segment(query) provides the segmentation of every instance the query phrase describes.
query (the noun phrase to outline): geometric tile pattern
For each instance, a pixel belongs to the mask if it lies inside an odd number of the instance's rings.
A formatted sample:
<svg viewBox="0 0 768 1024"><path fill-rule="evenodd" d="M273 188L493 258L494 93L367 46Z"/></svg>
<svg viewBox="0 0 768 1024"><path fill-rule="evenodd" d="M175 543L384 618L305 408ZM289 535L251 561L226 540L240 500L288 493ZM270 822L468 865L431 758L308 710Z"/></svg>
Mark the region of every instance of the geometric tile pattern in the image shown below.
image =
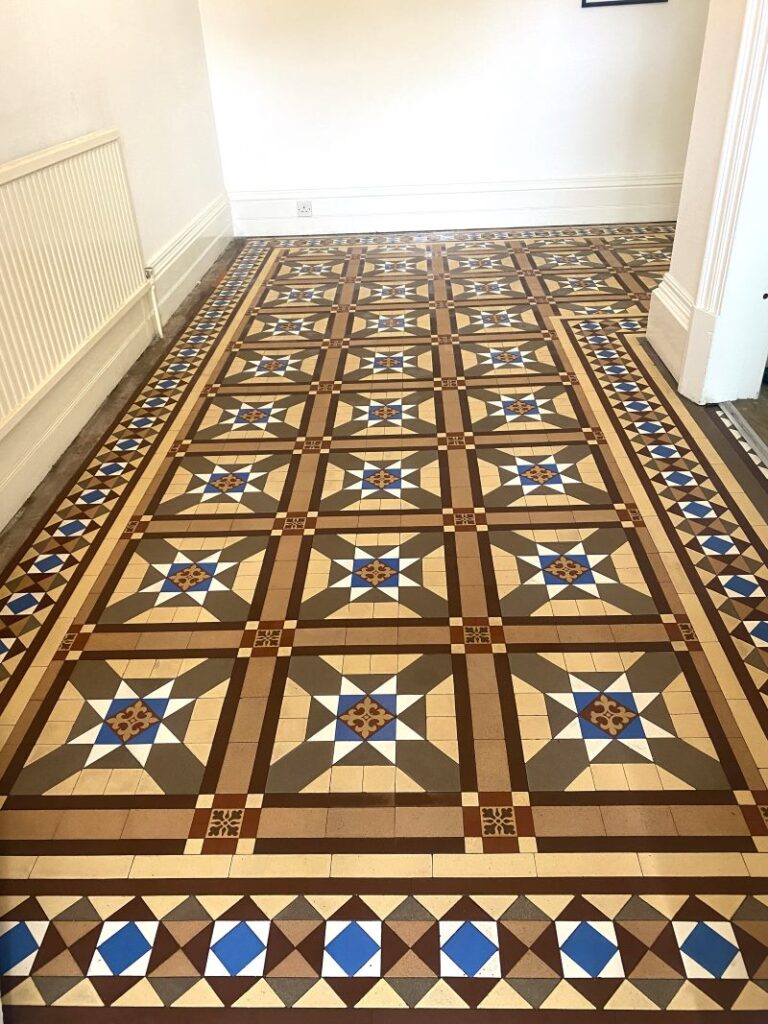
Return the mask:
<svg viewBox="0 0 768 1024"><path fill-rule="evenodd" d="M686 1010L713 1019L758 1021L768 985L765 975L768 952L768 898L745 895L560 895L544 891L534 894L477 896L337 895L217 896L113 897L110 902L71 894L35 899L12 898L0 927L0 970L6 1010L13 1016L21 1005L81 1006L87 1018L95 1005L132 1007L135 1013L165 1007L233 1008L286 1007L308 1014L312 1009L390 1011L405 1008L460 1011L471 1021L474 1010L508 1010L524 1020L547 1021L557 1009L637 1013L670 1010L670 1019L686 1019Z"/></svg>
<svg viewBox="0 0 768 1024"><path fill-rule="evenodd" d="M105 1020L126 1010L150 1019L162 1012L326 1018L354 1006L378 1024L404 1008L556 1021L595 1010L757 1021L768 1012L765 859L768 855L768 599L764 470L719 417L689 407L672 393L643 342L648 295L668 267L672 229L665 224L252 240L0 581L0 847L10 879L0 909L0 989L8 1017L33 1021L50 1007Z"/></svg>

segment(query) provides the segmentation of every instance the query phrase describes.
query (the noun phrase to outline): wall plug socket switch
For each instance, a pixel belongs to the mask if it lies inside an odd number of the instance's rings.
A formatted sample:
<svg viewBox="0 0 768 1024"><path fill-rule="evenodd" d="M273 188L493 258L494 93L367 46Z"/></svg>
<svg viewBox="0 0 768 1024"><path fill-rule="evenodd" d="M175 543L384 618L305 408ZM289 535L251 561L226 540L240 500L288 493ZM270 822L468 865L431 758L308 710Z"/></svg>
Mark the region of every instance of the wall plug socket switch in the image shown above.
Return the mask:
<svg viewBox="0 0 768 1024"><path fill-rule="evenodd" d="M301 200L296 203L297 216L302 217L310 217L313 215L312 206L312 202L309 200Z"/></svg>

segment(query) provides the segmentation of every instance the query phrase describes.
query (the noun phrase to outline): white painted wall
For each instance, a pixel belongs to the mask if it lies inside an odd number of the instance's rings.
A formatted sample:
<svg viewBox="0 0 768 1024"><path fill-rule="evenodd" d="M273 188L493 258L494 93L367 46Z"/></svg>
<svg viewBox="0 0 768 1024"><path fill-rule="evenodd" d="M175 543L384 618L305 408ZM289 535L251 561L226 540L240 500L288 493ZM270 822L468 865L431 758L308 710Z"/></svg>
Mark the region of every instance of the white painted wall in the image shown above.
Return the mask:
<svg viewBox="0 0 768 1024"><path fill-rule="evenodd" d="M161 312L168 317L231 238L231 219L221 173L197 0L0 0L0 164L104 128L119 130L146 263L156 268ZM152 339L155 330L149 300L145 298L127 307L121 319L27 411L14 429L0 429L0 528L14 513Z"/></svg>
<svg viewBox="0 0 768 1024"><path fill-rule="evenodd" d="M322 0L200 0L226 186L232 197L236 229L241 233L481 225L672 217L676 212L708 4L707 0L671 0L665 3L586 10L572 0ZM314 220L295 218L296 198L313 199Z"/></svg>
<svg viewBox="0 0 768 1024"><path fill-rule="evenodd" d="M768 250L765 245L768 213L768 0L716 0L710 8L671 268L652 298L648 329L649 340L678 381L683 395L702 404L757 397L768 352L768 303L762 297L768 289Z"/></svg>
<svg viewBox="0 0 768 1024"><path fill-rule="evenodd" d="M100 129L117 128L120 132L145 255L150 258L163 249L202 210L221 195L223 187L199 16L194 0L1 0L0 19L0 163Z"/></svg>

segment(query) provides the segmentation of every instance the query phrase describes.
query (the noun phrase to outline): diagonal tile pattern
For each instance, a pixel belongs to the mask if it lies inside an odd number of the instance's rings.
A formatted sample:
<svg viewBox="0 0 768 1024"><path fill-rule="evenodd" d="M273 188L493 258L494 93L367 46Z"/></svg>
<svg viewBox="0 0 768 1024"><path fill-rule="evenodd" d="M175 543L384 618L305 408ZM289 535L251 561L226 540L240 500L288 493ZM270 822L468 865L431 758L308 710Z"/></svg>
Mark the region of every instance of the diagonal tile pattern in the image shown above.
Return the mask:
<svg viewBox="0 0 768 1024"><path fill-rule="evenodd" d="M389 1024L397 1009L480 1022L491 1012L534 1024L579 1024L599 1010L632 1018L762 1023L768 1013L768 599L764 471L719 417L688 411L652 360L642 338L649 297L669 259L672 226L651 225L252 240L0 582L0 839L5 878L0 904L0 991L7 1020L45 1023L52 1009L105 1024L124 1010L154 1023L185 1013L190 1021L354 1019Z"/></svg>

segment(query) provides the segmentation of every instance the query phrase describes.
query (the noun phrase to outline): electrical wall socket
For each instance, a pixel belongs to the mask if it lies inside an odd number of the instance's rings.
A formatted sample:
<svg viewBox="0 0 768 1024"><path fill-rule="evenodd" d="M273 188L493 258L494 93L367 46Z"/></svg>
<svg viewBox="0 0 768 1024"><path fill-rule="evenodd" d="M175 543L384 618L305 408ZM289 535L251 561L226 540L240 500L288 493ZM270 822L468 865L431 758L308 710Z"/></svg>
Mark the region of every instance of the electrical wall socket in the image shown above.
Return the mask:
<svg viewBox="0 0 768 1024"><path fill-rule="evenodd" d="M312 206L312 202L309 200L301 200L296 203L297 216L302 217L310 217L313 215Z"/></svg>

